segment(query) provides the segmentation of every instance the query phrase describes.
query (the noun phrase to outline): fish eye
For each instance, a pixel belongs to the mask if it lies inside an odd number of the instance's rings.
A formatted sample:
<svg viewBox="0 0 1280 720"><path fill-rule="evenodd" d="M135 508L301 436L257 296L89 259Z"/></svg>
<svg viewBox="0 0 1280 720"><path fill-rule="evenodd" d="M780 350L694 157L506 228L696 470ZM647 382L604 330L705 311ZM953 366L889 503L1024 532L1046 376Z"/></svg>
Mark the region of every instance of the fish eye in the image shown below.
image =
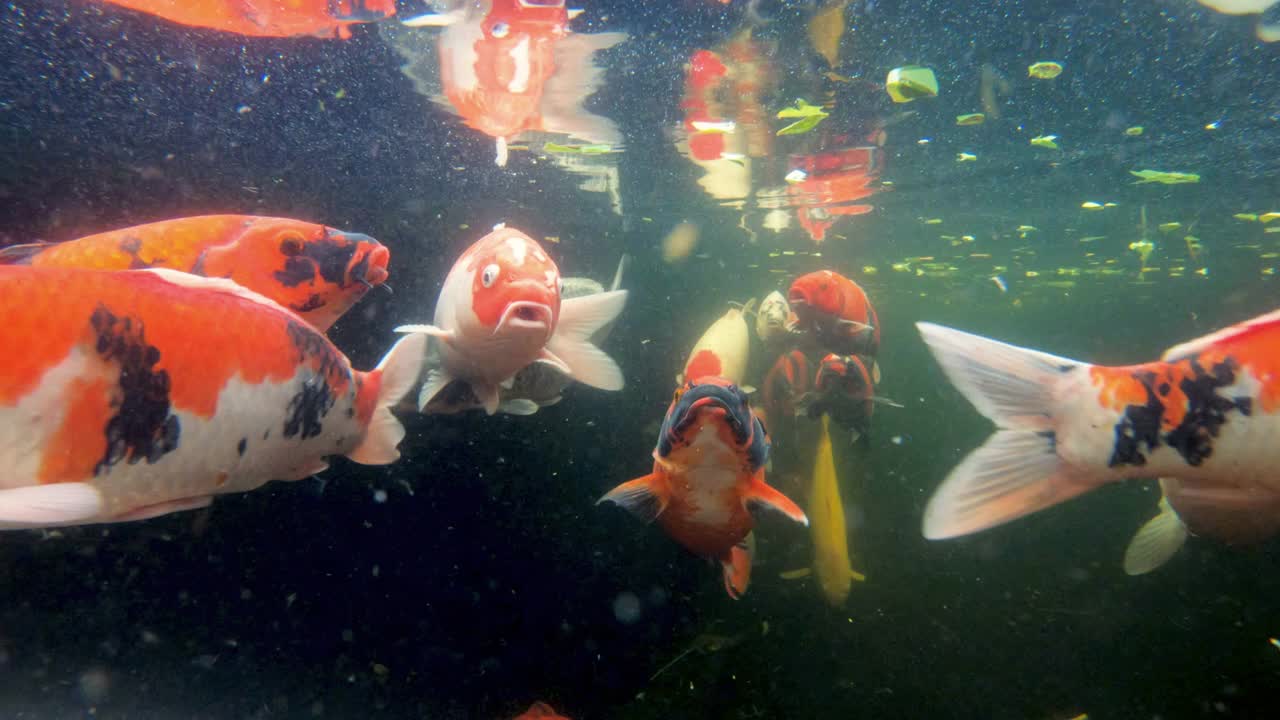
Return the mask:
<svg viewBox="0 0 1280 720"><path fill-rule="evenodd" d="M481 281L483 286L487 288L492 287L498 276L500 268L497 264L489 264L482 270Z"/></svg>
<svg viewBox="0 0 1280 720"><path fill-rule="evenodd" d="M301 236L295 234L291 234L283 237L280 243L280 250L283 255L290 257L296 256L302 253L304 242Z"/></svg>
<svg viewBox="0 0 1280 720"><path fill-rule="evenodd" d="M500 22L494 25L491 30L491 35L496 38L505 38L509 33L509 26L505 23Z"/></svg>

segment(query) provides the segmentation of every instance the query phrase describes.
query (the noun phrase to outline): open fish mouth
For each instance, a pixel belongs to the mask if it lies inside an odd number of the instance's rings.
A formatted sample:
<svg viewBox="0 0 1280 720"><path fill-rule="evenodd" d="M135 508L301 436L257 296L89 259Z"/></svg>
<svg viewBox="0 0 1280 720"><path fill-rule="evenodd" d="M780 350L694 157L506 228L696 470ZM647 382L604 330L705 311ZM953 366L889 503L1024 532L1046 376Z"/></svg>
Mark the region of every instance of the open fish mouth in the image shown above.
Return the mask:
<svg viewBox="0 0 1280 720"><path fill-rule="evenodd" d="M741 389L734 385L699 384L689 389L681 397L671 415L670 433L678 438L702 415L711 412L723 418L725 423L730 427L737 442L744 443L750 438L753 430L752 419L746 396Z"/></svg>
<svg viewBox="0 0 1280 720"><path fill-rule="evenodd" d="M503 313L495 330L504 328L535 329L545 330L551 327L553 316L552 308L547 304L528 301L519 301L508 304Z"/></svg>

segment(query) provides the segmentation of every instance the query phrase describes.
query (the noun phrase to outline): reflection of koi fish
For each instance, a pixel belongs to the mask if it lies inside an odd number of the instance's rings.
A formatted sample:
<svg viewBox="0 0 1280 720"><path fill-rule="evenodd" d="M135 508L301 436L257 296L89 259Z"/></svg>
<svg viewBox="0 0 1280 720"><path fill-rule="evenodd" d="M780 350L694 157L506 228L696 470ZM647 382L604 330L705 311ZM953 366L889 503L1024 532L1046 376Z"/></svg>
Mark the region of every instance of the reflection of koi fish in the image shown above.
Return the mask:
<svg viewBox="0 0 1280 720"><path fill-rule="evenodd" d="M323 332L370 289L386 280L389 251L373 238L292 219L235 215L215 215L181 218L120 229L65 242L18 245L0 249L0 264L21 264L35 267L113 270L167 268L205 276L228 278L293 310Z"/></svg>
<svg viewBox="0 0 1280 720"><path fill-rule="evenodd" d="M296 480L323 470L326 456L343 454L361 464L385 464L395 461L404 430L388 409L417 382L426 339L418 337L401 340L372 372L358 372L322 334L281 306L230 281L167 270L116 271L0 266L0 347L10 348L0 361L0 491L0 528L29 528L138 520L208 505L213 495L252 490L273 479Z"/></svg>
<svg viewBox="0 0 1280 720"><path fill-rule="evenodd" d="M1280 409L1280 310L1171 348L1160 361L1122 367L1091 365L925 323L917 326L952 383L984 414L996 422L999 431L954 469L925 508L924 533L928 538L946 538L976 532L1049 507L1110 482L1154 476L1177 480L1170 502L1183 507L1201 506L1206 513L1230 509L1239 515L1275 513L1280 506L1280 482L1274 470L1280 462Z"/></svg>
<svg viewBox="0 0 1280 720"><path fill-rule="evenodd" d="M265 2L254 0L104 0L112 4L150 14L178 24L213 29L247 36L270 37L310 36L345 39L351 36L349 25L386 19L396 14L395 0L269 0Z"/></svg>
<svg viewBox="0 0 1280 720"><path fill-rule="evenodd" d="M762 424L750 408L745 392L723 377L695 377L677 391L665 417L654 454L654 467L650 474L615 487L599 501L613 501L646 520L656 519L668 534L696 555L717 559L722 565L725 588L735 599L747 590L752 563L747 538L755 523L748 507L757 503L780 511L796 522L808 524L802 509L764 481L765 467L769 453L769 441Z"/></svg>
<svg viewBox="0 0 1280 720"><path fill-rule="evenodd" d="M445 25L438 44L438 81L443 99L471 127L497 140L496 164L506 165L509 144L524 132L537 131L565 134L592 143L619 147L623 137L612 121L586 111L582 103L599 87L604 73L593 62L593 55L627 39L624 33L576 34L569 29L569 21L582 11L567 9L564 0L467 0L460 9L445 14L428 14L404 21L409 26ZM422 63L421 52L411 30L387 29L398 50L413 63ZM416 67L406 70L414 77L436 70Z"/></svg>

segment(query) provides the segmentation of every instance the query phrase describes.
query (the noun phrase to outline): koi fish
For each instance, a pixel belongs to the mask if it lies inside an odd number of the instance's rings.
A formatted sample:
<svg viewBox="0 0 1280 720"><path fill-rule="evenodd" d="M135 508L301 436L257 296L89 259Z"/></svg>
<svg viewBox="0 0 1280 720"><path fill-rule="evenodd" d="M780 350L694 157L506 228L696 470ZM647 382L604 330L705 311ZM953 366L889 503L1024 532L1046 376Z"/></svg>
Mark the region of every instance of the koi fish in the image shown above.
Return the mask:
<svg viewBox="0 0 1280 720"><path fill-rule="evenodd" d="M558 133L581 139L587 143L620 147L624 139L614 122L585 110L585 99L596 92L603 79L603 72L594 61L594 53L613 47L627 38L625 33L580 34L571 32L568 22L583 11L567 8L564 0L468 0L451 12L428 13L403 20L403 27L385 26L382 30L409 64L403 71L415 81L419 91L456 112L467 125L497 140L495 163L505 167L510 144L523 134L534 132ZM438 38L438 52L428 59L423 38L411 29L423 27L444 27Z"/></svg>
<svg viewBox="0 0 1280 720"><path fill-rule="evenodd" d="M548 704L540 701L536 701L527 710L513 720L568 720L570 719L559 714Z"/></svg>
<svg viewBox="0 0 1280 720"><path fill-rule="evenodd" d="M845 355L863 355L874 356L878 351L880 336L878 317L864 290L855 282L829 269L802 275L792 283L788 293L788 300L795 318L789 327L791 331L809 335L824 351Z"/></svg>
<svg viewBox="0 0 1280 720"><path fill-rule="evenodd" d="M936 540L973 533L1036 512L1111 482L1156 476L1176 481L1170 504L1203 506L1207 512L1274 513L1280 498L1280 483L1274 471L1280 460L1280 445L1267 439L1280 433L1280 310L1170 348L1159 361L1120 367L1093 365L1011 345L927 323L917 324L928 346L951 381L979 411L995 422L998 431L951 472L926 506L923 535Z"/></svg>
<svg viewBox="0 0 1280 720"><path fill-rule="evenodd" d="M139 520L209 505L213 495L252 490L273 479L297 480L325 469L327 456L340 454L365 465L395 462L404 430L388 409L417 381L426 339L401 339L372 372L358 372L322 334L276 302L224 279L204 278L171 270L106 271L0 265L0 346L24 350L5 354L0 367L0 500L0 529L31 528Z"/></svg>
<svg viewBox="0 0 1280 720"><path fill-rule="evenodd" d="M822 416L808 500L813 557L811 568L783 573L784 579L795 579L815 574L824 597L830 606L838 608L843 606L851 590L853 581L865 582L865 576L851 568L846 520L836 471L828 417Z"/></svg>
<svg viewBox="0 0 1280 720"><path fill-rule="evenodd" d="M855 355L845 356L829 354L822 359L815 376L812 390L797 401L798 411L812 418L827 415L842 427L850 430L853 443L868 432L875 405L879 403L902 407L899 403L875 395L875 387L880 379L879 367L875 359Z"/></svg>
<svg viewBox="0 0 1280 720"><path fill-rule="evenodd" d="M257 0L103 0L115 5L153 15L178 24L217 30L253 37L285 37L306 36L347 39L352 35L348 25L382 20L394 16L396 9L394 0L269 0L265 2Z"/></svg>
<svg viewBox="0 0 1280 720"><path fill-rule="evenodd" d="M501 388L511 386L518 371L534 362L545 362L566 376L603 390L620 390L625 384L617 364L590 342L591 336L618 316L626 302L626 289L562 300L561 280L557 266L536 241L518 230L500 225L465 251L447 274L436 305L433 325L404 325L396 332L421 333L439 338L440 365L429 370L419 396L419 410L425 410L434 397L456 380L464 381L473 397L492 416L501 405Z"/></svg>
<svg viewBox="0 0 1280 720"><path fill-rule="evenodd" d="M806 354L800 350L794 350L789 353L779 356L764 378L762 391L762 404L771 425L778 420L794 418L797 414L796 402L809 393L814 377L812 366Z"/></svg>
<svg viewBox="0 0 1280 720"><path fill-rule="evenodd" d="M551 363L536 361L516 372L510 388L500 388L499 412L516 415L531 415L541 408L556 404L562 399L562 393L572 382L572 378L562 373ZM483 407L465 381L455 381L431 399L423 411L428 414L452 414ZM562 301L577 297L601 294L607 291L598 281L583 277L567 277L563 279ZM610 320L591 335L590 342L598 347L606 340L615 322ZM619 262L610 291L619 291L627 260L626 254ZM430 367L437 363L437 359L427 361Z"/></svg>
<svg viewBox="0 0 1280 720"><path fill-rule="evenodd" d="M785 339L788 335L786 325L790 315L790 308L784 296L779 292L775 290L765 297L756 312L755 328L757 337L764 343L768 345Z"/></svg>
<svg viewBox="0 0 1280 720"><path fill-rule="evenodd" d="M323 333L370 289L386 281L389 250L367 235L344 232L318 224L283 218L236 215L209 215L166 220L93 235L66 242L16 245L0 249L0 265L14 264L38 267L112 270L166 268L209 277L224 277L291 309Z"/></svg>
<svg viewBox="0 0 1280 720"><path fill-rule="evenodd" d="M746 394L728 378L706 376L691 379L678 389L661 426L652 473L617 486L597 502L613 501L647 522L655 519L671 537L695 554L719 561L727 594L736 599L748 589L752 560L747 540L755 521L749 509L756 504L780 511L795 522L808 525L806 515L796 504L765 482L765 467L769 454L769 441L762 423L751 410Z"/></svg>
<svg viewBox="0 0 1280 720"><path fill-rule="evenodd" d="M741 307L733 307L707 329L695 344L681 374L677 376L676 384L683 384L686 379L708 376L724 377L739 385L744 379L749 357L749 331L744 315L750 312L755 302L753 298Z"/></svg>

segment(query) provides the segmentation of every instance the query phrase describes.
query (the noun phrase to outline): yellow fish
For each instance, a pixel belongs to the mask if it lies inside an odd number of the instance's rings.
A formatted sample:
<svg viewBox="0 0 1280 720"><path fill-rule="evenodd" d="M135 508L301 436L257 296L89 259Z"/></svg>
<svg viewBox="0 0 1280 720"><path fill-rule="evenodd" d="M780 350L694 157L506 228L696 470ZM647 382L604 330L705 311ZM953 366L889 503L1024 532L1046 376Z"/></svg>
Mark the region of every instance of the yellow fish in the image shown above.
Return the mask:
<svg viewBox="0 0 1280 720"><path fill-rule="evenodd" d="M813 547L812 571L801 570L784 573L783 577L790 579L807 576L810 572L816 576L824 597L831 607L842 607L850 592L853 580L865 581L865 576L851 568L844 509L840 496L829 429L829 416L822 415L807 509Z"/></svg>

